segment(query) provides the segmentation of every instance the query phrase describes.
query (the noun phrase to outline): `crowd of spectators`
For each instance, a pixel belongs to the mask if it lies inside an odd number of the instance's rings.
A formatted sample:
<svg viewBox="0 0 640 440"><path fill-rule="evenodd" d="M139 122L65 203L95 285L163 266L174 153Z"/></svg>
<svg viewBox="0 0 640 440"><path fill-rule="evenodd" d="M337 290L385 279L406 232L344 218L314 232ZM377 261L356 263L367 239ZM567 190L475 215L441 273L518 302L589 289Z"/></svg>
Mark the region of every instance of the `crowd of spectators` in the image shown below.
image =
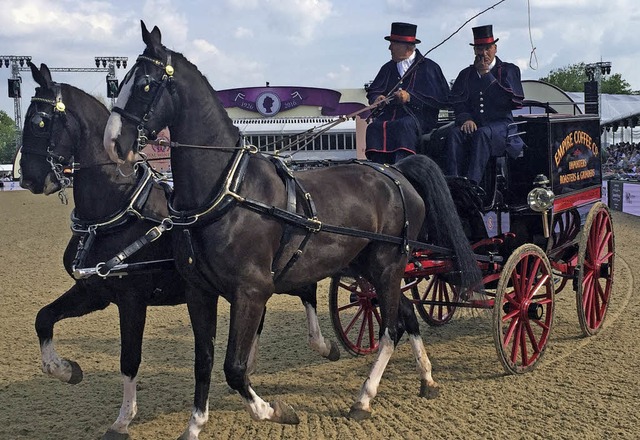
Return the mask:
<svg viewBox="0 0 640 440"><path fill-rule="evenodd" d="M602 161L603 174L605 178L609 177L637 179L640 178L640 144L629 142L619 142L621 143L612 144L604 148L603 153Z"/></svg>

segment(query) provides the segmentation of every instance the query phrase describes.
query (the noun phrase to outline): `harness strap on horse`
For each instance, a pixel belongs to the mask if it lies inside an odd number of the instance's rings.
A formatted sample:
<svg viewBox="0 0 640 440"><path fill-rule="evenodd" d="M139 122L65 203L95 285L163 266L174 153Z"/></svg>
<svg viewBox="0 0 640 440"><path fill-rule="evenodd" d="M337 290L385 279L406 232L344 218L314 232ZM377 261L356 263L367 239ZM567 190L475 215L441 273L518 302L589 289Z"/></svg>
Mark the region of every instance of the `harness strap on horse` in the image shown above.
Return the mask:
<svg viewBox="0 0 640 440"><path fill-rule="evenodd" d="M223 186L213 199L202 208L197 208L192 210L182 211L178 210L173 207L173 198L168 198L168 208L171 219L176 226L190 226L201 220L214 221L219 218L233 206L239 197L236 193L245 176L250 154L245 154L251 150L243 148L238 150L234 157Z"/></svg>
<svg viewBox="0 0 640 440"><path fill-rule="evenodd" d="M170 226L164 222L159 225L152 228L146 233L112 258L106 262L98 265L96 269L98 274L103 277L107 276L115 266L119 264L148 244L158 239L164 231L170 229Z"/></svg>
<svg viewBox="0 0 640 440"><path fill-rule="evenodd" d="M304 195L302 207L305 213L308 217L317 218L316 209L310 194L306 192L299 181L292 173L281 158L275 157L270 158L274 164L279 175L284 180L287 197L287 212L297 213L297 191ZM273 277L275 283L292 267L302 254L304 249L312 234L308 229L307 232L297 249L283 267L277 271L273 272ZM273 258L272 267L276 266L276 262L280 259L285 248L291 239L292 234L295 229L300 229L290 223L285 223L279 247Z"/></svg>
<svg viewBox="0 0 640 440"><path fill-rule="evenodd" d="M389 171L389 167L377 164L377 163L366 161L357 161L357 163L368 166L380 172L387 177L392 180L397 187L402 200L404 219L402 237L402 254L408 254L410 250L408 235L408 228L409 224L407 210L406 201L403 188L399 180Z"/></svg>
<svg viewBox="0 0 640 440"><path fill-rule="evenodd" d="M139 165L143 171L130 200L126 207L106 219L90 222L79 219L73 210L71 216L73 232L84 234L80 240L72 266L72 271L76 279L85 278L84 263L98 233L111 230L121 226L134 218L147 220L160 223L152 228L140 238L135 241L108 261L97 265L94 273L105 277L126 259L148 244L156 240L165 231L172 227L170 222L149 217L142 214L143 209L148 200L154 184L153 171L146 163L140 163Z"/></svg>
<svg viewBox="0 0 640 440"><path fill-rule="evenodd" d="M120 226L129 221L134 216L140 219L145 219L159 223L160 220L146 217L139 212L147 201L153 185L153 171L146 163L142 162L137 164L143 171L141 176L138 180L137 185L133 192L129 203L127 206L106 218L95 220L84 220L77 217L75 208L71 213L72 231L83 233L87 232L92 228L106 230Z"/></svg>
<svg viewBox="0 0 640 440"><path fill-rule="evenodd" d="M77 268L83 267L90 249L95 239L96 235L96 231L93 227L89 231L82 235L82 236L79 240L75 256L73 261L71 267L72 272L75 272Z"/></svg>

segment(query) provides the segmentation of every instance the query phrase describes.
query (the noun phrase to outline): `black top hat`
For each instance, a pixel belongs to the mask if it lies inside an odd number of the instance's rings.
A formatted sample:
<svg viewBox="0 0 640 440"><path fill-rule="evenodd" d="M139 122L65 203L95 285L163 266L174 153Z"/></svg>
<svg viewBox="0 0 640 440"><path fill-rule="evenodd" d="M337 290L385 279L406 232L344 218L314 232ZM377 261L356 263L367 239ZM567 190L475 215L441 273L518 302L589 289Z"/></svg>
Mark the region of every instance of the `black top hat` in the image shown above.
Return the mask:
<svg viewBox="0 0 640 440"><path fill-rule="evenodd" d="M398 22L394 22L391 26L391 35L384 37L387 41L402 43L413 44L417 44L421 42L420 40L415 38L417 26L413 24Z"/></svg>
<svg viewBox="0 0 640 440"><path fill-rule="evenodd" d="M474 37L474 43L469 44L473 46L487 45L496 43L500 39L494 39L492 29L492 25L485 25L472 28L473 33Z"/></svg>

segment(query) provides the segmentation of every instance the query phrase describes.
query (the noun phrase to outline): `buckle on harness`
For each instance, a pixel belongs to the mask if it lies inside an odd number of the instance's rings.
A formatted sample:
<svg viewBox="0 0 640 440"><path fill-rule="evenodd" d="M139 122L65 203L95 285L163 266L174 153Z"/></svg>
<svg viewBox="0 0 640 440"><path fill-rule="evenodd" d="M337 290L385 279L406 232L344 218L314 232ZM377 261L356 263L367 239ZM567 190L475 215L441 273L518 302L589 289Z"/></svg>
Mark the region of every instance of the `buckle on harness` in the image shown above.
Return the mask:
<svg viewBox="0 0 640 440"><path fill-rule="evenodd" d="M318 220L317 216L312 218L308 219L308 223L307 227L311 232L316 233L321 231L322 227L322 222Z"/></svg>

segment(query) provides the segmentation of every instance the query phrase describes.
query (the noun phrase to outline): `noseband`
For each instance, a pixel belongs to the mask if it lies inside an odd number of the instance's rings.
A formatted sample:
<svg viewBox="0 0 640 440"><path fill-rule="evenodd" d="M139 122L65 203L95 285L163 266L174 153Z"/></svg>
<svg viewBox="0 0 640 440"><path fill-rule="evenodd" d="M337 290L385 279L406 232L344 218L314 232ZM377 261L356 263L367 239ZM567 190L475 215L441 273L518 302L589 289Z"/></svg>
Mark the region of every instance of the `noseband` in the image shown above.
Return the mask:
<svg viewBox="0 0 640 440"><path fill-rule="evenodd" d="M119 107L113 107L112 111L119 114L123 118L137 125L137 130L138 134L134 148L134 153L138 153L146 146L149 139L147 135L147 130L145 126L150 119L155 110L164 90L168 89L174 104L177 100L177 96L173 77L174 69L171 63L171 53L168 52L166 64L160 60L143 55L138 56L136 63L143 61L151 62L155 66L162 70L163 74L154 96L150 101L143 116L139 117ZM150 84L144 86L145 93L150 90ZM151 135L156 135L155 131L151 131ZM159 82L154 79L153 82Z"/></svg>

